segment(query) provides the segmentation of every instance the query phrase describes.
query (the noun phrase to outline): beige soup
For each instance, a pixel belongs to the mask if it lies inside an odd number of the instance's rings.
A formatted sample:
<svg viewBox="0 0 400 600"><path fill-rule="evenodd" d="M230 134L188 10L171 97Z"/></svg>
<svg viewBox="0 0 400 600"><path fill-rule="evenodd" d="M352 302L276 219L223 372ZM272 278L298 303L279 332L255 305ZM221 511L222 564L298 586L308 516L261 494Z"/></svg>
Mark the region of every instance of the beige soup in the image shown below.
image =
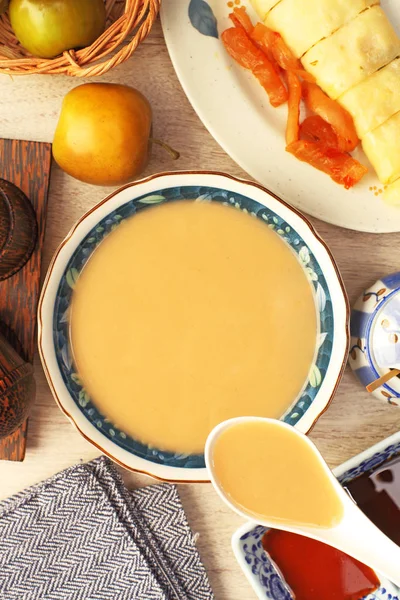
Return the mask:
<svg viewBox="0 0 400 600"><path fill-rule="evenodd" d="M143 443L165 450L186 453L202 453L208 433L215 425L228 418L248 414L258 416L280 417L293 402L305 382L314 355L317 324L312 289L295 255L280 237L259 220L230 207L214 203L182 201L149 208L125 221L101 243L88 262L77 283L72 302L71 337L76 365L85 387L99 410L121 429Z"/></svg>
<svg viewBox="0 0 400 600"><path fill-rule="evenodd" d="M231 426L224 430L216 440L212 456L215 476L226 494L236 506L255 517L274 522L330 528L336 525L342 520L344 513L343 505L319 457L305 439L297 434L294 429L284 427L278 422L259 422L245 421Z"/></svg>

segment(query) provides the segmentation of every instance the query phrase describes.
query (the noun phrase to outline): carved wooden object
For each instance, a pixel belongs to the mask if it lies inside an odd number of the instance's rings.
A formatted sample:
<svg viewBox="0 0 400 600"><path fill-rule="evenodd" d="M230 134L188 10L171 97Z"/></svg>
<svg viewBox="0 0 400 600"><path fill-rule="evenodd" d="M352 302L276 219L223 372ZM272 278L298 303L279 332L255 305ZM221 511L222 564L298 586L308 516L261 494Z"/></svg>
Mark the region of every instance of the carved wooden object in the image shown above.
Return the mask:
<svg viewBox="0 0 400 600"><path fill-rule="evenodd" d="M0 335L0 440L12 434L25 422L35 395L35 381L33 375L33 366L29 363L24 361L18 354L14 348L3 335Z"/></svg>
<svg viewBox="0 0 400 600"><path fill-rule="evenodd" d="M41 256L44 239L48 191L51 161L51 145L46 143L14 140L0 140L0 177L17 185L30 200L35 211L38 230L36 247L26 265L11 277L0 282L0 317L2 333L14 347L23 360L29 363L33 362L35 343L37 305L40 287ZM0 440L0 459L23 461L25 454L27 427L27 420L13 435Z"/></svg>
<svg viewBox="0 0 400 600"><path fill-rule="evenodd" d="M0 178L0 281L5 279L13 275L24 266L31 256L36 244L37 238L37 226L35 213L31 203L24 193L16 186L12 183Z"/></svg>

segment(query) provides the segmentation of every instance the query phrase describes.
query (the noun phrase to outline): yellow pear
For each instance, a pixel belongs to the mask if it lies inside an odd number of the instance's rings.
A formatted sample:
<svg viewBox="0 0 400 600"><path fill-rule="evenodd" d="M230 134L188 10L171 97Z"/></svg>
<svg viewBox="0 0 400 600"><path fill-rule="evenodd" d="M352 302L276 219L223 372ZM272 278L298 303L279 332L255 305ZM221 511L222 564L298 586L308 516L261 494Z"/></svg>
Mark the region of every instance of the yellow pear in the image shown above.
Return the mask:
<svg viewBox="0 0 400 600"><path fill-rule="evenodd" d="M84 182L100 185L120 185L136 178L144 169L148 161L150 145L149 141L152 123L152 113L150 103L137 89L122 85L103 83L90 83L76 87L65 96L53 142L53 156L60 167L70 175Z"/></svg>

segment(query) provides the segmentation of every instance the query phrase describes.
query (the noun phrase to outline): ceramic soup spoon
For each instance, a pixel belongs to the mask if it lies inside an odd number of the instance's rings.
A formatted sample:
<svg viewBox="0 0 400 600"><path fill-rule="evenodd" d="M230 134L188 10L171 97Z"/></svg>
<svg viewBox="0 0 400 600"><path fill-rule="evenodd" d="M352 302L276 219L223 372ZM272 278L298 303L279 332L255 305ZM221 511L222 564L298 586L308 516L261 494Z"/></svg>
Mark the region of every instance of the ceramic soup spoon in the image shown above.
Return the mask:
<svg viewBox="0 0 400 600"><path fill-rule="evenodd" d="M314 445L305 435L281 421L254 417L240 417L220 423L210 434L206 444L205 455L206 463L213 486L227 505L242 517L271 528L277 528L319 540L348 554L400 586L400 548L376 527L357 506L335 477Z"/></svg>

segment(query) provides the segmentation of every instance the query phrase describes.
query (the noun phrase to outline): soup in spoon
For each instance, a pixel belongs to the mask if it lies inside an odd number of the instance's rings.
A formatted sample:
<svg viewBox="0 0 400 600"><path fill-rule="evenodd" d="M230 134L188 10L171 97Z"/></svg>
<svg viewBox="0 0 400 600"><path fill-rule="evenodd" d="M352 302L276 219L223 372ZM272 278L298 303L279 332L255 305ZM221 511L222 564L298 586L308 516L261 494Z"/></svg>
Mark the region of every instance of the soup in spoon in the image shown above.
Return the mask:
<svg viewBox="0 0 400 600"><path fill-rule="evenodd" d="M284 427L278 422L253 421L249 420L231 425L221 432L215 442L212 452L212 462L215 478L232 503L242 510L262 520L273 518L274 523L285 522L291 525L331 528L340 523L344 514L343 504L326 469L313 448L304 438L293 434L290 427Z"/></svg>

